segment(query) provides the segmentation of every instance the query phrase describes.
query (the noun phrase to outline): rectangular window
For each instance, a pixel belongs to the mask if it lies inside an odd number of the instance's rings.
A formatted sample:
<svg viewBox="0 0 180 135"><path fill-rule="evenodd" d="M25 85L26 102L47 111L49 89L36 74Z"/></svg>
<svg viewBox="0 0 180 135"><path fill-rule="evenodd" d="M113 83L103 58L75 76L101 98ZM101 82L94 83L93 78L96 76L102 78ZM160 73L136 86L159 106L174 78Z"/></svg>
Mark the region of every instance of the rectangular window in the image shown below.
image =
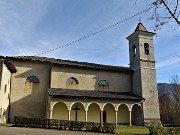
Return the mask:
<svg viewBox="0 0 180 135"><path fill-rule="evenodd" d="M6 115L6 110L4 109L3 115Z"/></svg>
<svg viewBox="0 0 180 135"><path fill-rule="evenodd" d="M5 92L7 91L7 85L5 85L4 93Z"/></svg>

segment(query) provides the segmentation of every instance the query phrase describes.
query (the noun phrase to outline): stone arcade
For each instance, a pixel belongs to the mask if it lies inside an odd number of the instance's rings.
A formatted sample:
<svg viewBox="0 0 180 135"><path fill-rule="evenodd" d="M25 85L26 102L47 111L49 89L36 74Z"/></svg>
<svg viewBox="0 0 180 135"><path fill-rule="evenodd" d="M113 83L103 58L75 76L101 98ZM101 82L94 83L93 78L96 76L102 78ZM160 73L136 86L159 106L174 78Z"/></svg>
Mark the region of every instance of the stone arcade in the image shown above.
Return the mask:
<svg viewBox="0 0 180 135"><path fill-rule="evenodd" d="M93 122L122 124L135 125L143 125L147 122L156 121L160 121L158 96L156 78L153 38L154 33L148 32L141 22L139 23L136 29L131 35L126 38L129 40L129 45L130 67L113 66L64 60L58 59L31 56L1 57L0 58L0 123L13 122L14 116L20 116L44 118Z"/></svg>

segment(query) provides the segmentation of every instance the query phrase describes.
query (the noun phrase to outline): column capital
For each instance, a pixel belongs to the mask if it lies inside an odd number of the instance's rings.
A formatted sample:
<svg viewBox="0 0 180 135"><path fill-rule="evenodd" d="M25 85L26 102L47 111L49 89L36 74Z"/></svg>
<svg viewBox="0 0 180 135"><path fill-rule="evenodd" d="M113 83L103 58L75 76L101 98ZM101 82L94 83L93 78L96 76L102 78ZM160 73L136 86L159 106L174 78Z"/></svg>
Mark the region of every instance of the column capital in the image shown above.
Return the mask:
<svg viewBox="0 0 180 135"><path fill-rule="evenodd" d="M49 111L53 111L53 109L49 109Z"/></svg>
<svg viewBox="0 0 180 135"><path fill-rule="evenodd" d="M129 109L129 112L132 112L132 109Z"/></svg>
<svg viewBox="0 0 180 135"><path fill-rule="evenodd" d="M88 107L90 107L86 105L84 108L85 111L88 111Z"/></svg>

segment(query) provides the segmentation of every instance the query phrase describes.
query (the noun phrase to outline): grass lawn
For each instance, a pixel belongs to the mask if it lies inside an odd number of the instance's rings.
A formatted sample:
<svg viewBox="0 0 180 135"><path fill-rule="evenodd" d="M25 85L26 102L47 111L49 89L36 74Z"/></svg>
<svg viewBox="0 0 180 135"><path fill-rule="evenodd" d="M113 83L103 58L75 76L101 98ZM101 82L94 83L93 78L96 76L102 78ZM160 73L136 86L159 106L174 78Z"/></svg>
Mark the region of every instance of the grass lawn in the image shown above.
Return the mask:
<svg viewBox="0 0 180 135"><path fill-rule="evenodd" d="M150 133L148 128L139 126L134 127L124 126L118 126L116 129L116 133L123 135L148 135Z"/></svg>
<svg viewBox="0 0 180 135"><path fill-rule="evenodd" d="M14 124L4 123L6 124L0 124L0 126L3 126L10 127Z"/></svg>

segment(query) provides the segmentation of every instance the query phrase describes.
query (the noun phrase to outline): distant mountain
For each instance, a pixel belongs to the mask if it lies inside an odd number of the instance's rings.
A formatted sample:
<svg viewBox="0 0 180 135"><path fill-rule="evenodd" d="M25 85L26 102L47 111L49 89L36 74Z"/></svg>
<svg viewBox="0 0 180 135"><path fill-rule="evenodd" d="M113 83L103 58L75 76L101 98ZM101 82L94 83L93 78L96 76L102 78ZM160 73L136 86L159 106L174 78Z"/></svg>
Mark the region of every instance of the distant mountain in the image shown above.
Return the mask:
<svg viewBox="0 0 180 135"><path fill-rule="evenodd" d="M157 84L159 97L160 97L164 94L169 94L167 95L172 96L172 94L174 91L172 84L163 83L159 83Z"/></svg>

